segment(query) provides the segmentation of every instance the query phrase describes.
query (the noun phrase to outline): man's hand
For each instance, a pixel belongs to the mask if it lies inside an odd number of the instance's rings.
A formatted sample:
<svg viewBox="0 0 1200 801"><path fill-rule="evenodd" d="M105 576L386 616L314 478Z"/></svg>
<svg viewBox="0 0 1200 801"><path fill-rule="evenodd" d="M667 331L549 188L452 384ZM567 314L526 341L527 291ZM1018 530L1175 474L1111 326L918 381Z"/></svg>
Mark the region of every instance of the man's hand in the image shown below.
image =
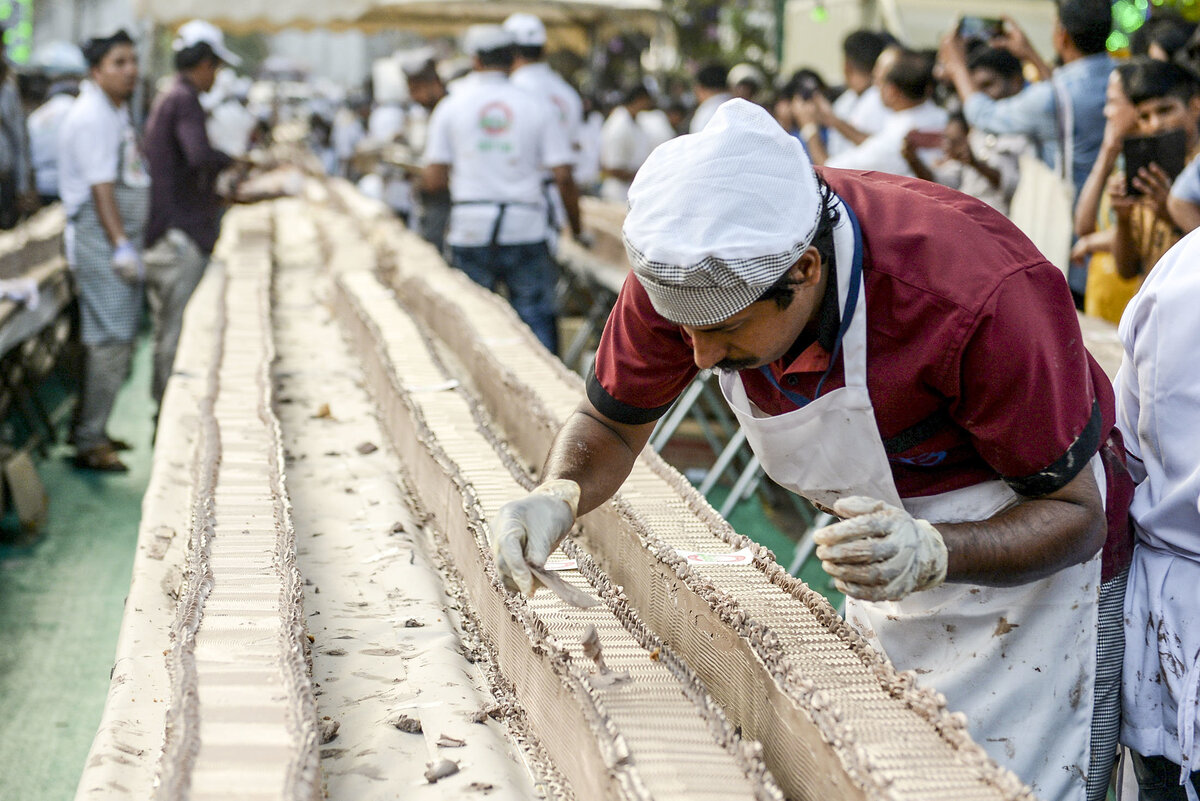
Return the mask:
<svg viewBox="0 0 1200 801"><path fill-rule="evenodd" d="M847 595L868 601L899 600L914 592L938 586L944 581L947 571L948 553L942 537L928 521L915 519L905 511L875 499L857 496L839 500L832 509L844 520L814 532L813 537L818 546L817 553L826 572L832 576L838 589Z"/></svg>
<svg viewBox="0 0 1200 801"><path fill-rule="evenodd" d="M134 284L143 280L145 272L141 257L134 245L127 240L122 240L115 245L111 260L111 265L114 272L117 276L127 283Z"/></svg>
<svg viewBox="0 0 1200 801"><path fill-rule="evenodd" d="M500 509L489 530L489 539L497 567L506 586L511 590L518 590L527 596L532 596L536 588L535 580L526 563L541 566L569 531L576 518L580 496L580 487L576 482L565 479L552 479L538 486L526 497L507 503Z"/></svg>
<svg viewBox="0 0 1200 801"><path fill-rule="evenodd" d="M1111 207L1114 213L1128 217L1137 202L1137 197L1128 195L1126 178L1124 172L1116 172L1111 175L1107 183L1106 190L1109 197Z"/></svg>

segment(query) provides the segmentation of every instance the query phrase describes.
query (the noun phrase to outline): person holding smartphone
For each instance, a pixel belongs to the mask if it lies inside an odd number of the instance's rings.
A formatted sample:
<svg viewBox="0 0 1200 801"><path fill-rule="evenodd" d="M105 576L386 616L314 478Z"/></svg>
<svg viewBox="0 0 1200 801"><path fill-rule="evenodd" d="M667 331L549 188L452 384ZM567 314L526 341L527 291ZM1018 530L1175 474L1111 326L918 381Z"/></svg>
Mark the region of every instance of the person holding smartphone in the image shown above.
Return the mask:
<svg viewBox="0 0 1200 801"><path fill-rule="evenodd" d="M1162 166L1200 152L1200 85L1191 73L1175 65L1140 56L1115 68L1106 91L1106 122L1100 154L1077 203L1075 225L1077 240L1074 256L1081 258L1091 257L1084 312L1118 323L1125 307L1156 262L1181 238L1182 232L1172 219L1167 205L1174 177ZM1159 136L1179 131L1183 135L1174 139L1183 152L1172 155L1164 152L1131 174L1118 166L1125 146L1136 137ZM1160 146L1169 147L1170 138Z"/></svg>

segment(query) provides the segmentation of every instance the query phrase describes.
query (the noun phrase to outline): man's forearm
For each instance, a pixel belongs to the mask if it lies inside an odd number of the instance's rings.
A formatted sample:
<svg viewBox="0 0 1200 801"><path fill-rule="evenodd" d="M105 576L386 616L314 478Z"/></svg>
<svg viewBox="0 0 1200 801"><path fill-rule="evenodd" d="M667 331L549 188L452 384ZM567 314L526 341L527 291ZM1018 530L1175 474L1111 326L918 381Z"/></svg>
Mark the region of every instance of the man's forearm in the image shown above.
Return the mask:
<svg viewBox="0 0 1200 801"><path fill-rule="evenodd" d="M554 173L555 181L559 191L567 217L569 226L573 236L578 237L582 232L581 219L578 188L573 178L570 166L555 168Z"/></svg>
<svg viewBox="0 0 1200 801"><path fill-rule="evenodd" d="M563 478L575 481L582 488L578 512L581 515L597 507L613 495L628 476L637 457L653 430L653 423L642 426L629 426L616 424L606 419L585 400L568 419L556 437L543 468L543 479Z"/></svg>
<svg viewBox="0 0 1200 801"><path fill-rule="evenodd" d="M122 240L126 238L122 221L115 196L114 185L110 183L96 184L91 187L92 196L100 223L108 237L111 244L115 245Z"/></svg>
<svg viewBox="0 0 1200 801"><path fill-rule="evenodd" d="M984 521L973 523L935 524L947 547L949 559L946 581L972 583L993 586L1012 586L1038 580L1064 568L1087 561L1102 547L1107 533L1104 509L1090 463L1061 490L1041 498L1029 499Z"/></svg>

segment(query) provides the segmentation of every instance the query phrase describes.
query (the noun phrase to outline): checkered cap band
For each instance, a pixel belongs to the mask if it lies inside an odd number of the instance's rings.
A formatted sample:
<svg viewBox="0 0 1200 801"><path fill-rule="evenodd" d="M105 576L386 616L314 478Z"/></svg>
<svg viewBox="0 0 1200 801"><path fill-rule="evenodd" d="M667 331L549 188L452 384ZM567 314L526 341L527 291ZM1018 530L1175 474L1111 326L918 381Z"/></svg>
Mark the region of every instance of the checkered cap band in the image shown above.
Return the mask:
<svg viewBox="0 0 1200 801"><path fill-rule="evenodd" d="M654 308L667 319L682 325L703 326L721 322L752 304L796 261L812 242L822 209L820 188L810 160L798 140L787 134L763 108L740 99L724 103L701 133L675 138L656 149L638 172L629 192L629 209L623 228L623 239L633 271L649 295Z"/></svg>

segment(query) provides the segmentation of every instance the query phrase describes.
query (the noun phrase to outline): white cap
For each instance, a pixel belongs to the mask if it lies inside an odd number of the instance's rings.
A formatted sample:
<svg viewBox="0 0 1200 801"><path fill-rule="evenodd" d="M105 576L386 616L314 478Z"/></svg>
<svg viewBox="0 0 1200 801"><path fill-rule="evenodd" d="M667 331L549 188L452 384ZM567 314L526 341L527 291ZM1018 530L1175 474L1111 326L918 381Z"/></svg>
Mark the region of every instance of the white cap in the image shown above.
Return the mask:
<svg viewBox="0 0 1200 801"><path fill-rule="evenodd" d="M30 59L30 66L52 78L67 76L80 76L88 74L88 65L79 46L60 40L45 43L34 50Z"/></svg>
<svg viewBox="0 0 1200 801"><path fill-rule="evenodd" d="M432 46L423 46L410 50L396 53L402 72L408 77L420 74L429 63L436 60L436 52Z"/></svg>
<svg viewBox="0 0 1200 801"><path fill-rule="evenodd" d="M497 25L481 25L471 25L466 31L463 38L463 51L469 55L474 56L514 45L512 35L502 27Z"/></svg>
<svg viewBox="0 0 1200 801"><path fill-rule="evenodd" d="M515 45L523 47L540 47L546 45L547 37L545 26L537 16L527 13L513 13L503 23L503 28L511 34Z"/></svg>
<svg viewBox="0 0 1200 801"><path fill-rule="evenodd" d="M623 238L632 268L658 312L673 323L696 326L712 325L732 317L752 303L797 261L813 240L822 207L821 194L813 165L798 139L786 133L764 108L739 98L723 103L701 133L678 137L657 147L638 171L628 193L629 210L623 225Z"/></svg>
<svg viewBox="0 0 1200 801"><path fill-rule="evenodd" d="M241 65L241 59L226 47L223 34L219 28L204 20L196 19L183 24L179 29L172 45L174 51L178 52L201 43L207 43L219 59L226 64L235 67Z"/></svg>
<svg viewBox="0 0 1200 801"><path fill-rule="evenodd" d="M761 88L766 85L766 80L761 70L749 63L739 63L730 69L728 76L727 83L729 87L733 87L742 82L750 82Z"/></svg>

